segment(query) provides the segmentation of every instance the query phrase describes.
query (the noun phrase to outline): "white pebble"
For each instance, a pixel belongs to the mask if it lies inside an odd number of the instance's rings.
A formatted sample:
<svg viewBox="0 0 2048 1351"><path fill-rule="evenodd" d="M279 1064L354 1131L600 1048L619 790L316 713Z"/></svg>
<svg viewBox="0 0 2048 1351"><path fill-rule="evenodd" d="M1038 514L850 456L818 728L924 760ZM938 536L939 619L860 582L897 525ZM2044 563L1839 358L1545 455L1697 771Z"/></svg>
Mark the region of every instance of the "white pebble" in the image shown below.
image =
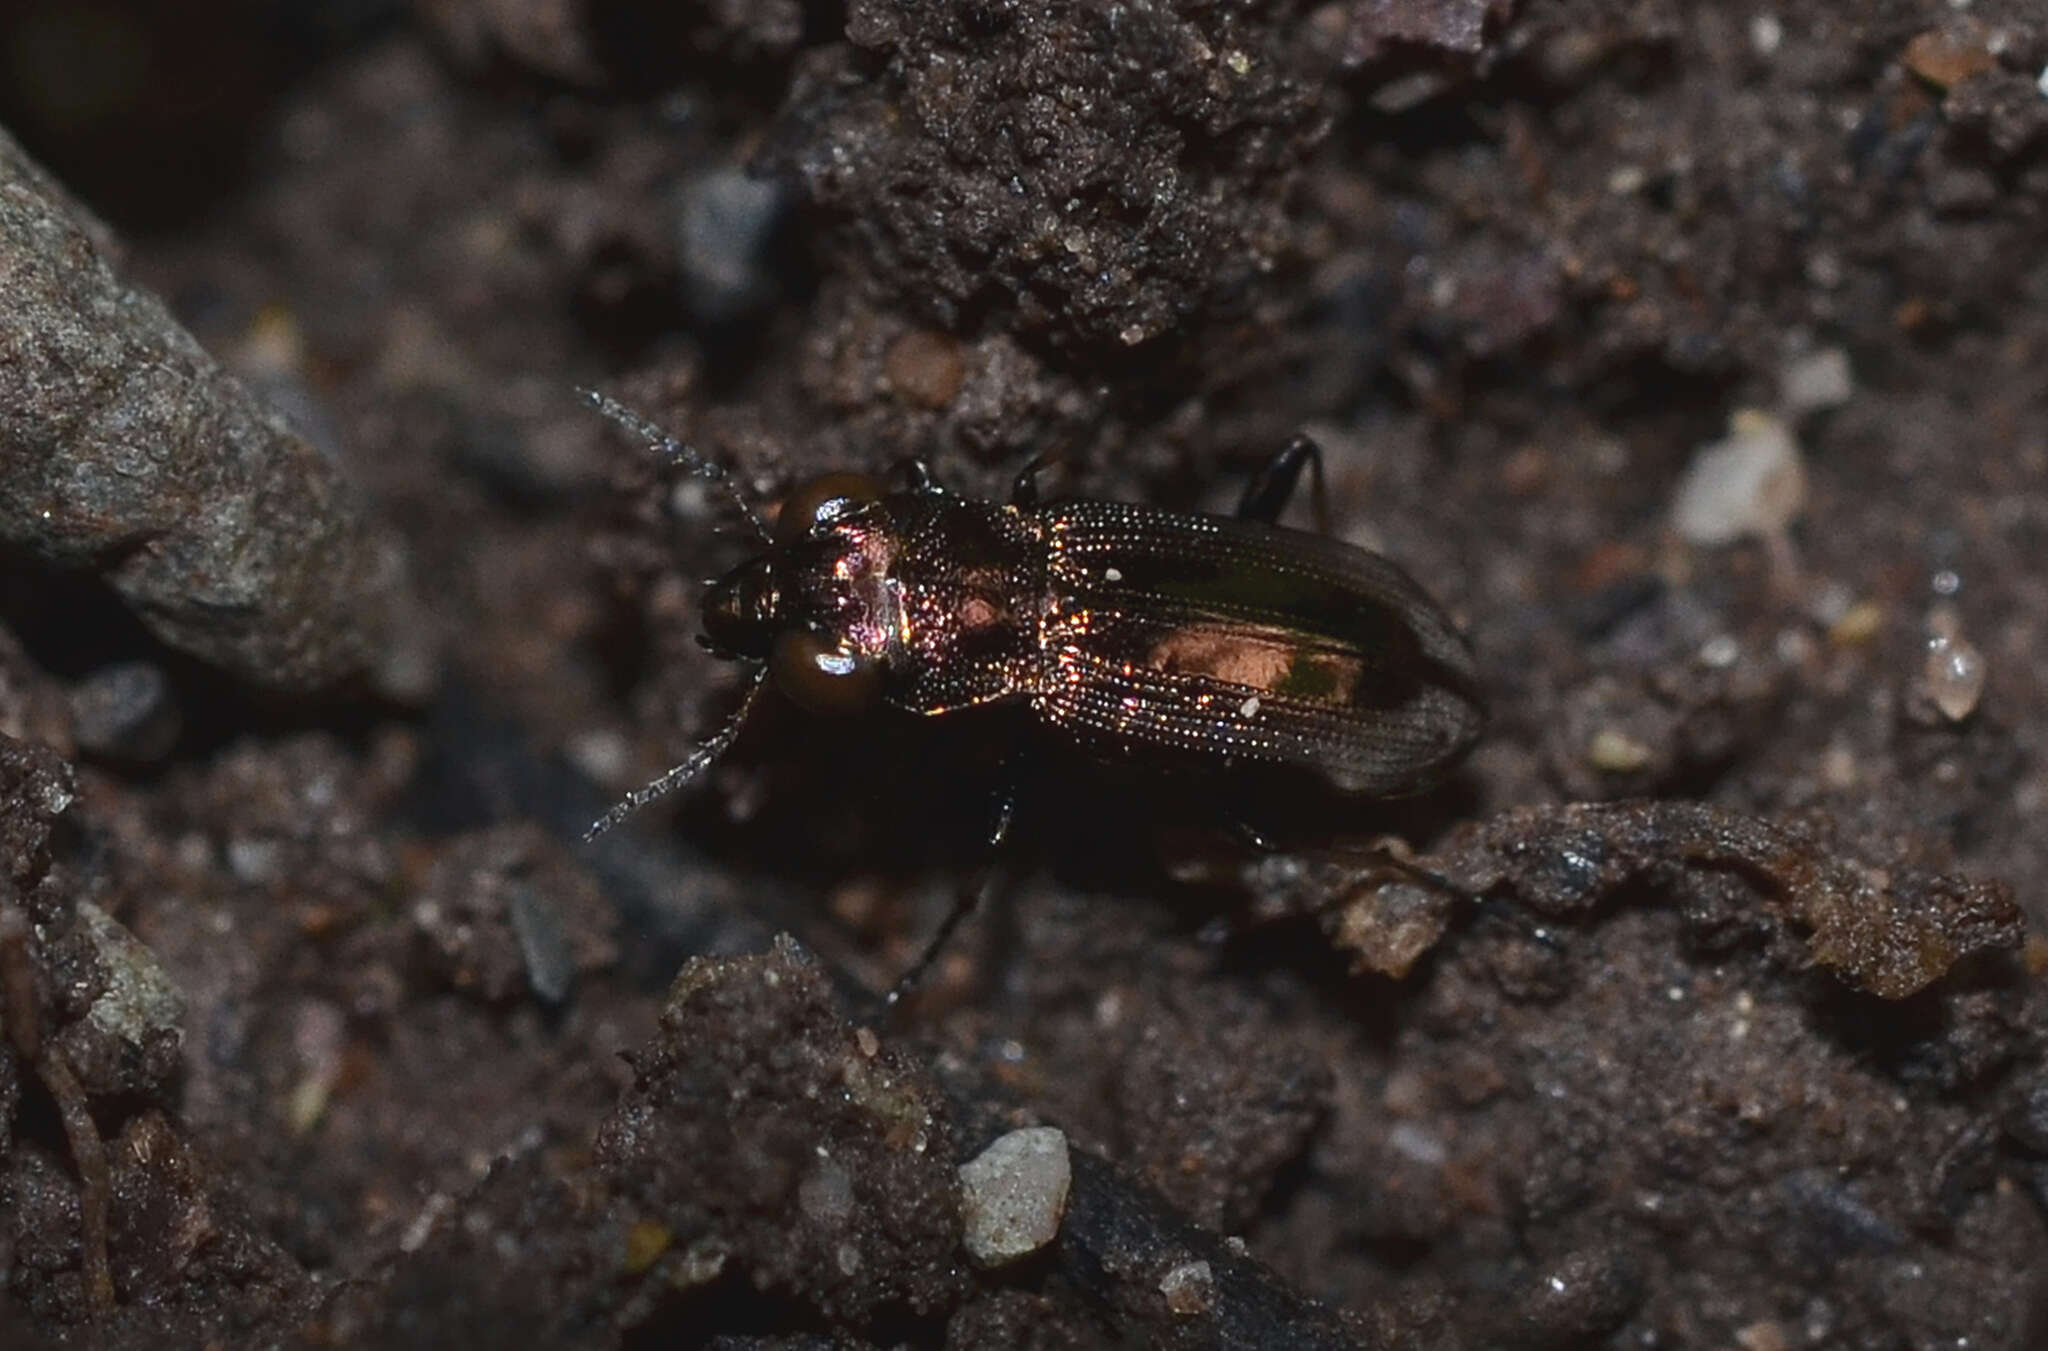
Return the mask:
<svg viewBox="0 0 2048 1351"><path fill-rule="evenodd" d="M1986 663L1978 649L1959 635L1937 634L1928 639L1923 678L1929 697L1942 714L1952 722L1963 721L1975 710L1983 694L1986 681Z"/></svg>
<svg viewBox="0 0 2048 1351"><path fill-rule="evenodd" d="M1733 635L1722 633L1708 639L1698 650L1698 659L1701 664L1713 669L1725 669L1733 666L1741 656L1740 642Z"/></svg>
<svg viewBox="0 0 2048 1351"><path fill-rule="evenodd" d="M1786 423L1761 410L1743 409L1731 415L1729 438L1701 448L1678 486L1672 516L1675 529L1690 543L1707 546L1727 544L1748 536L1779 536L1804 507L1807 492L1806 475L1797 445Z"/></svg>
<svg viewBox="0 0 2048 1351"><path fill-rule="evenodd" d="M276 842L239 838L229 840L226 849L226 861L230 871L237 879L246 883L261 883L274 881L281 875L283 855L281 847Z"/></svg>
<svg viewBox="0 0 2048 1351"><path fill-rule="evenodd" d="M1792 362L1781 375L1781 398L1788 413L1797 415L1839 407L1847 403L1854 393L1853 377L1847 355L1841 348L1831 347L1807 353Z"/></svg>
<svg viewBox="0 0 2048 1351"><path fill-rule="evenodd" d="M1054 1127L1033 1127L1012 1131L996 1139L979 1156L958 1168L962 1193L964 1243L971 1257L984 1268L1001 1265L1033 1253L1056 1238L1071 1184L1071 1169L1065 1135Z"/></svg>

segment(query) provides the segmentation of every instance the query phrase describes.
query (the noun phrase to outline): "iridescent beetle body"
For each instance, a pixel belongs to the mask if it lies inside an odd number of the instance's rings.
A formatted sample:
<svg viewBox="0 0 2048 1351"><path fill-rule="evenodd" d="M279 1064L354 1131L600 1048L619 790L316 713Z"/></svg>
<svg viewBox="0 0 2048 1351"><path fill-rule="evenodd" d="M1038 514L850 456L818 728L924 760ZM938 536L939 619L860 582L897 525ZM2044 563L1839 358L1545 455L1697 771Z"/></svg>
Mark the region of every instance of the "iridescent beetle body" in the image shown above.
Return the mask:
<svg viewBox="0 0 2048 1351"><path fill-rule="evenodd" d="M698 474L721 484L765 546L707 588L701 642L714 653L755 668L742 706L690 757L628 796L589 828L590 839L709 766L734 740L764 682L818 713L856 713L882 706L931 717L996 703L1025 703L1043 726L1090 752L1167 769L1217 773L1252 765L1307 772L1341 792L1386 797L1427 786L1471 747L1486 720L1471 652L1449 618L1407 574L1378 554L1273 524L1306 464L1321 465L1315 443L1298 436L1250 484L1235 519L1098 500L1039 501L1035 463L1018 476L1009 504L966 498L939 487L922 463L911 462L904 486L887 490L869 477L837 473L810 481L783 502L771 532L722 469L612 401L592 394L592 404ZM979 895L964 891L918 962L888 994L892 1006L914 982ZM1005 796L990 843L1004 839L1011 809Z"/></svg>
<svg viewBox="0 0 2048 1351"><path fill-rule="evenodd" d="M764 682L817 713L856 713L883 706L930 717L995 703L1024 703L1045 728L1092 753L1173 770L1216 772L1256 765L1306 772L1344 793L1387 797L1427 786L1471 747L1486 719L1470 650L1447 614L1398 566L1361 548L1273 524L1306 464L1321 465L1314 443L1296 437L1249 486L1236 519L1090 499L1039 502L1035 463L1020 474L1008 504L949 493L916 461L899 488L854 474L823 475L789 495L769 529L721 469L612 401L593 394L595 406L698 474L723 485L764 546L707 588L701 642L715 654L753 666L754 680L739 710L694 755L630 795L591 827L591 837L697 774L731 744ZM1007 803L992 838L1007 830Z"/></svg>
<svg viewBox="0 0 2048 1351"><path fill-rule="evenodd" d="M1336 541L1263 523L1097 500L1000 504L947 493L920 473L911 487L883 493L871 482L837 475L791 498L771 547L715 583L705 599L705 632L715 652L765 662L778 688L818 711L850 711L878 704L929 716L996 702L1025 702L1046 727L1096 752L1197 768L1256 763L1304 769L1343 792L1387 796L1427 784L1471 745L1485 719L1468 648L1448 618L1405 573L1381 557Z"/></svg>

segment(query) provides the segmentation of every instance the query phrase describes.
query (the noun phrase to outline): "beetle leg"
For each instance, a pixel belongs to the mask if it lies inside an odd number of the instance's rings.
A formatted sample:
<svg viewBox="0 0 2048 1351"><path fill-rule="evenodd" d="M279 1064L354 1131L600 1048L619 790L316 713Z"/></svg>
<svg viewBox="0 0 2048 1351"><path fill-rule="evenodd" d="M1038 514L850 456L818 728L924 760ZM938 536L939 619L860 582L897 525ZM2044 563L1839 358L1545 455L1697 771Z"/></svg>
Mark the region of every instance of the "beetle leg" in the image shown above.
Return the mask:
<svg viewBox="0 0 2048 1351"><path fill-rule="evenodd" d="M963 922L979 908L1000 875L1001 852L1014 818L1016 796L1014 778L1007 776L987 841L989 860L978 870L969 884L957 891L953 905L916 960L897 980L884 998L885 1008L892 1010L917 989L940 953Z"/></svg>
<svg viewBox="0 0 2048 1351"><path fill-rule="evenodd" d="M1243 845L1255 854L1269 854L1278 852L1275 844L1262 832L1240 817L1230 816L1225 823L1230 833Z"/></svg>
<svg viewBox="0 0 2048 1351"><path fill-rule="evenodd" d="M921 457L908 457L898 462L894 468L894 473L908 491L921 494L939 491L939 486L929 462Z"/></svg>
<svg viewBox="0 0 2048 1351"><path fill-rule="evenodd" d="M1304 433L1292 438L1252 476L1246 485L1237 510L1238 519L1274 524L1292 498L1305 465L1312 467L1314 508L1319 531L1327 534L1328 510L1322 451L1318 443Z"/></svg>
<svg viewBox="0 0 2048 1351"><path fill-rule="evenodd" d="M1013 480L1009 505L1026 510L1034 508L1040 504L1041 499L1038 483L1038 476L1059 454L1053 451L1044 451L1032 457L1017 473Z"/></svg>

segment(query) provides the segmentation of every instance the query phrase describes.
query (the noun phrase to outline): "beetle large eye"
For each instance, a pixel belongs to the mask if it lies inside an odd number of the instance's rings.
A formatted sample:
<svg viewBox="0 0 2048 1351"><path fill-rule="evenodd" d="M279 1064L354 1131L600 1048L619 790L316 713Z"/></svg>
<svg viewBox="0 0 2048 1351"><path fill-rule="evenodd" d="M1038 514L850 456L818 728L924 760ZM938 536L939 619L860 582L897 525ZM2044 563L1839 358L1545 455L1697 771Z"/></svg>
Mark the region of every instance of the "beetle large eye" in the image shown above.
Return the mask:
<svg viewBox="0 0 2048 1351"><path fill-rule="evenodd" d="M793 702L814 713L843 714L862 712L874 706L880 695L880 670L877 662L871 657L826 642L805 628L787 630L777 637L769 665L776 684Z"/></svg>
<svg viewBox="0 0 2048 1351"><path fill-rule="evenodd" d="M788 545L804 538L816 524L837 519L858 505L877 500L882 495L879 483L869 476L851 473L832 473L813 479L794 490L782 504L775 523L775 544Z"/></svg>

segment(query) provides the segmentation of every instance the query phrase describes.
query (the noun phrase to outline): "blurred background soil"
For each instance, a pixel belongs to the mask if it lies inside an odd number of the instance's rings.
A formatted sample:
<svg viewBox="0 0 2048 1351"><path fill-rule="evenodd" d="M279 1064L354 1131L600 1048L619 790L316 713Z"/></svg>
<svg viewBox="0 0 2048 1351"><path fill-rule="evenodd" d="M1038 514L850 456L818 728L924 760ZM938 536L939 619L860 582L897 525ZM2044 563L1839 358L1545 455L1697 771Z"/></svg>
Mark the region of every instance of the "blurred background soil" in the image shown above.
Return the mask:
<svg viewBox="0 0 2048 1351"><path fill-rule="evenodd" d="M2048 831L2048 21L2029 0L1692 5L1656 0L962 0L12 1L1 20L0 390L0 1345L53 1346L2020 1348L2048 1343L2048 947L2040 939ZM989 903L895 1019L876 1007L981 861L1010 731L1003 716L821 723L770 697L703 781L590 847L582 827L729 717L738 675L693 643L698 587L750 547L716 492L594 416L577 389L601 388L697 446L763 503L815 473L929 459L942 483L987 496L1049 448L1068 492L1225 511L1265 455L1306 428L1329 456L1329 529L1409 567L1471 632L1494 710L1488 737L1449 784L1393 805L1166 790L1042 748L1022 768L1018 849ZM1022 1262L984 1270L962 1246L960 1163L1016 1125L1061 1128L1074 1176L1058 1240ZM1337 844L1392 835L1485 904L1454 904ZM1249 856L1218 825L1245 812L1285 848Z"/></svg>

